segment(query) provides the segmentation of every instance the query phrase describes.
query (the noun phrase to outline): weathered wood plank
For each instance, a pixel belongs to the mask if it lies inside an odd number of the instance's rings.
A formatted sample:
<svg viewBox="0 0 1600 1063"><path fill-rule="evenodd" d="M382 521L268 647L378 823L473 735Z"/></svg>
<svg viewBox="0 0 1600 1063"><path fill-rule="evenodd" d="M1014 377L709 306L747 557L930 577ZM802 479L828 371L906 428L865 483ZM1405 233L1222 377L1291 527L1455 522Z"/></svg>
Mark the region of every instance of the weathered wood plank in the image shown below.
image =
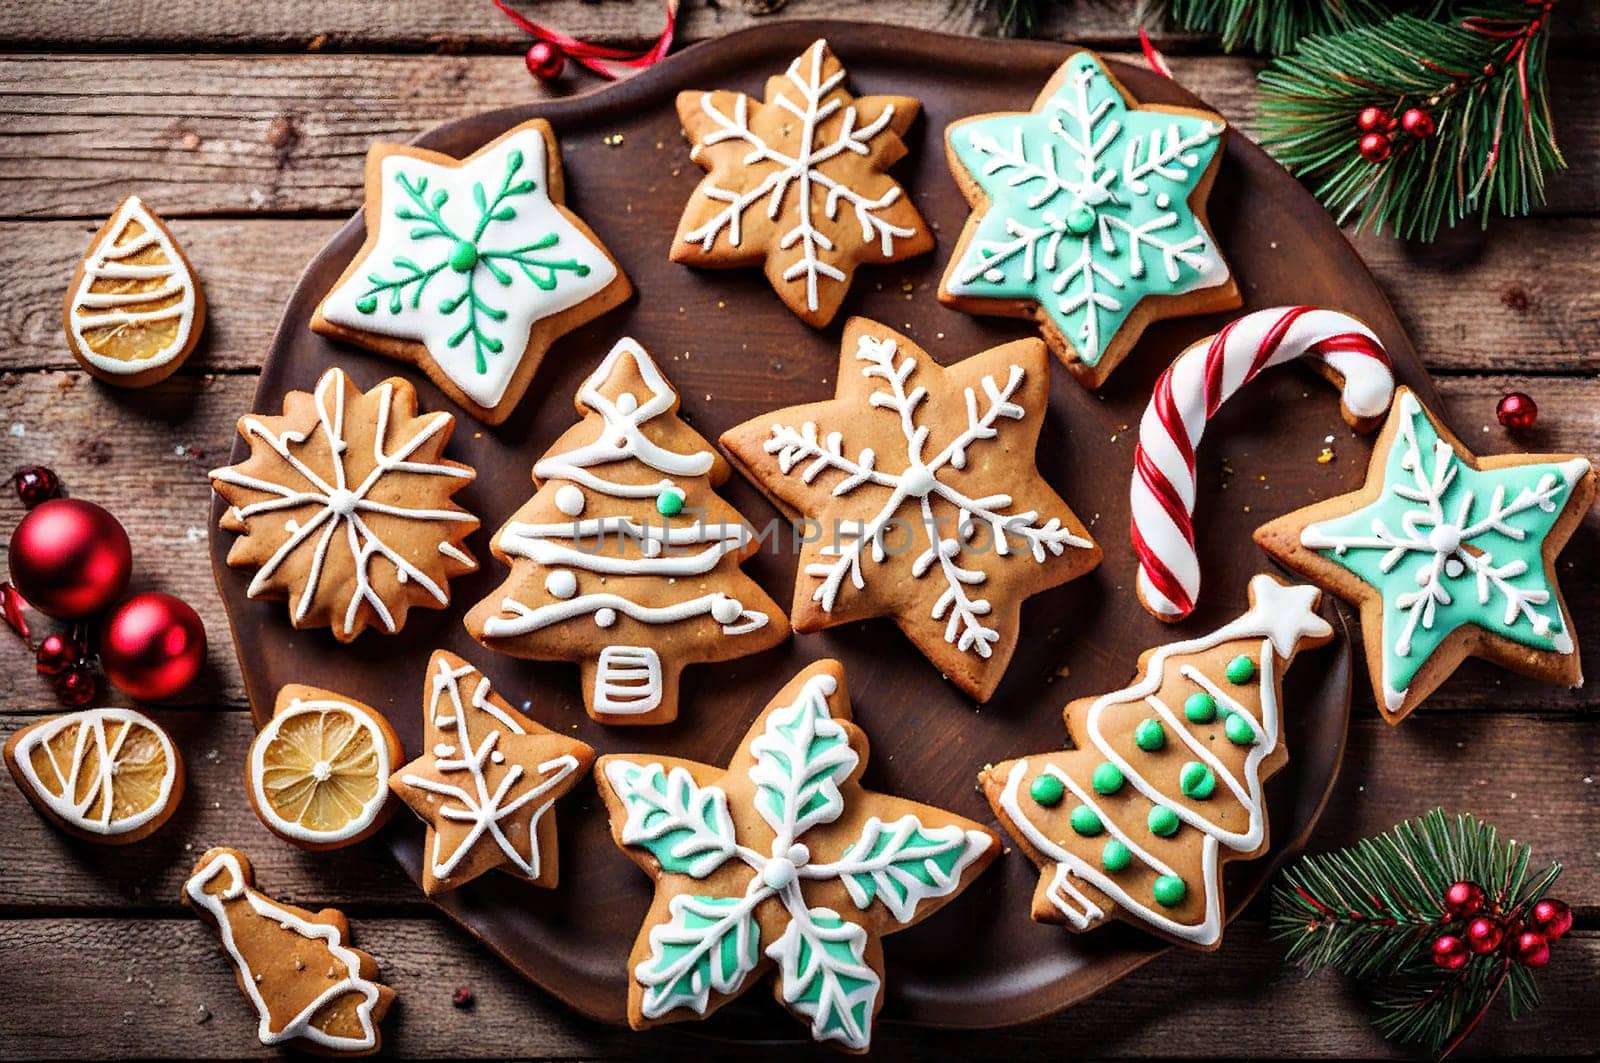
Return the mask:
<svg viewBox="0 0 1600 1063"><path fill-rule="evenodd" d="M1063 1046L1092 1046L1095 1058L1239 1056L1405 1058L1370 1027L1371 1013L1348 983L1328 974L1308 983L1286 964L1260 919L1235 923L1220 954L1210 955L1175 950L1086 1004L1034 1025L994 1031L926 1031L899 1025L889 1012L873 1039L878 1057L899 1059L1011 1059L1060 1054ZM0 1012L0 1059L161 1056L195 1059L280 1059L255 1041L253 1017L209 929L192 919L40 919L0 923L0 951L37 1000L73 1003L70 1007L9 1007ZM385 1025L385 1049L396 1056L701 1059L727 1042L710 1041L692 1024L635 1034L590 1023L516 978L456 929L425 919L363 919L353 925L355 943L374 954L400 1002ZM1531 1016L1513 1025L1500 1005L1463 1049L1462 1058L1592 1054L1600 1049L1585 972L1600 961L1600 935L1579 930L1563 941L1541 982L1545 1001ZM818 1058L798 1027L767 1000L772 1040L759 1042L763 1058ZM476 1001L470 1010L453 1007L451 995L459 984L470 984Z"/></svg>
<svg viewBox="0 0 1600 1063"><path fill-rule="evenodd" d="M0 909L19 915L113 910L158 913L175 911L183 877L200 851L217 844L237 845L252 855L264 883L296 903L354 905L366 912L421 911L424 898L378 845L331 854L306 853L266 832L251 810L240 780L253 730L245 712L160 709L155 717L171 730L186 759L190 789L173 821L147 842L117 850L111 860L100 847L66 838L41 820L7 779L0 786ZM1536 857L1565 863L1560 893L1585 916L1600 914L1600 851L1590 822L1600 770L1600 737L1587 719L1508 715L1420 713L1395 730L1369 713L1354 724L1339 783L1312 844L1319 850L1346 845L1438 804L1450 810L1472 811L1536 846ZM0 741L34 717L11 710L0 714ZM612 751L627 749L627 734L617 734ZM610 852L579 855L580 859L612 859ZM593 793L585 786L573 800L588 801ZM403 829L417 829L402 808Z"/></svg>
<svg viewBox="0 0 1600 1063"><path fill-rule="evenodd" d="M1589 250L1600 240L1600 219L1526 219L1497 226L1491 237L1474 230L1448 248L1418 249L1388 238L1362 237L1357 246L1392 300L1426 363L1434 370L1573 372L1600 369L1600 270ZM342 224L339 220L187 218L171 225L205 283L209 304L207 330L184 372L234 371L259 366L299 272ZM73 369L61 334L61 302L65 285L99 221L0 222L0 274L12 278L7 300L0 310L0 370Z"/></svg>
<svg viewBox="0 0 1600 1063"><path fill-rule="evenodd" d="M0 62L0 83L10 137L0 142L0 171L5 177L4 216L101 218L127 191L137 189L169 214L349 212L359 203L364 152L373 140L404 139L448 119L536 98L542 90L531 81L519 59L511 56L384 56L339 54L243 56L12 55ZM1600 112L1587 104L1600 93L1600 66L1573 55L1552 60L1553 107L1572 170L1551 178L1548 213L1590 214L1600 199ZM1175 59L1175 76L1247 132L1253 128L1256 61L1233 56Z"/></svg>

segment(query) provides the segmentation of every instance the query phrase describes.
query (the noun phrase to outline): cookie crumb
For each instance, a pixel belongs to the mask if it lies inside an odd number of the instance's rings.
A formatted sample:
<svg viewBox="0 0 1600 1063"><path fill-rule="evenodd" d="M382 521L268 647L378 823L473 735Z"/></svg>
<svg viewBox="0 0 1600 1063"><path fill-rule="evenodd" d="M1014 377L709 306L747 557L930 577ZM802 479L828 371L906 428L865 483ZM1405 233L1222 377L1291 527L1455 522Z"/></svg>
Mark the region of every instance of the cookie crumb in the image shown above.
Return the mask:
<svg viewBox="0 0 1600 1063"><path fill-rule="evenodd" d="M609 147L616 147L621 146L624 142L624 136L621 132L605 135L602 139L603 144Z"/></svg>
<svg viewBox="0 0 1600 1063"><path fill-rule="evenodd" d="M1332 447L1328 446L1324 446L1320 451L1316 459L1318 464L1329 464L1335 459L1335 453Z"/></svg>

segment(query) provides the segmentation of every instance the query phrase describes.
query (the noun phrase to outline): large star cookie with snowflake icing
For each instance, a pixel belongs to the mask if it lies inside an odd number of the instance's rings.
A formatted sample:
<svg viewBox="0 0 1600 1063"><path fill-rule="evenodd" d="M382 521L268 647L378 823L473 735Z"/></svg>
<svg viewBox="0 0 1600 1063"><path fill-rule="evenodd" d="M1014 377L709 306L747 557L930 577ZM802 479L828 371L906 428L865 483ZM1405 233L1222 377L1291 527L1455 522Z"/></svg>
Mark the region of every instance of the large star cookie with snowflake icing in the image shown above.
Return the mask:
<svg viewBox="0 0 1600 1063"><path fill-rule="evenodd" d="M998 838L978 824L939 809L863 789L858 781L867 761L867 737L852 723L842 665L826 659L809 666L780 691L753 724L725 770L687 760L636 755L605 756L597 764L596 776L617 844L657 880L655 896L629 958L629 1019L634 1028L706 1016L776 970L776 997L810 1027L814 1039L865 1052L883 996L884 968L881 938L924 919L963 890L998 853Z"/></svg>
<svg viewBox="0 0 1600 1063"><path fill-rule="evenodd" d="M442 649L432 655L424 685L424 754L391 774L389 786L428 826L422 857L421 880L425 892L430 896L460 887L485 872L498 868L540 887L555 888L558 874L554 802L581 782L595 758L592 747L546 728L513 709L475 666Z"/></svg>
<svg viewBox="0 0 1600 1063"><path fill-rule="evenodd" d="M548 122L538 118L516 127L461 161L420 148L380 143L369 151L366 178L367 241L313 316L312 329L421 366L437 386L481 421L496 425L505 420L522 397L547 349L556 339L627 300L632 286L592 230L564 205L564 182L556 141Z"/></svg>
<svg viewBox="0 0 1600 1063"><path fill-rule="evenodd" d="M1510 455L1476 458L1409 390L1401 388L1375 449L1366 483L1360 490L1295 511L1256 530L1256 542L1287 566L1360 606L1367 658L1376 699L1389 722L1398 722L1438 687L1467 656L1481 656L1534 678L1576 686L1583 682L1575 637L1555 574L1555 559L1587 511L1597 490L1591 461L1573 455Z"/></svg>
<svg viewBox="0 0 1600 1063"><path fill-rule="evenodd" d="M948 162L973 210L939 288L939 299L966 312L1034 318L1052 348L1082 384L1097 388L1135 344L1146 325L1157 319L1238 308L1239 292L1205 222L1205 203L1221 157L1223 121L1214 113L1178 107L1138 105L1090 52L1077 52L1050 79L1030 112L980 115L951 124L946 133Z"/></svg>
<svg viewBox="0 0 1600 1063"><path fill-rule="evenodd" d="M679 94L677 106L683 128L692 143L691 158L708 171L687 203L670 254L672 261L717 269L765 264L766 275L781 299L807 323L819 328L831 321L844 299L857 265L901 261L932 249L931 230L900 185L885 172L907 152L902 138L921 108L917 99L894 96L853 97L845 86L846 71L824 41L818 40L780 76L768 78L765 103L731 91L693 91Z"/></svg>
<svg viewBox="0 0 1600 1063"><path fill-rule="evenodd" d="M451 498L475 478L473 468L442 458L456 419L446 412L418 415L414 388L401 378L390 378L364 394L340 368L325 372L313 392L291 391L284 396L282 416L248 415L239 419L238 430L251 450L247 460L210 472L213 487L226 503L219 526L238 535L227 556L229 566L255 570L247 590L250 598L288 601L291 621L296 628L329 627L339 641L350 642L370 625L389 633L400 631L410 607L443 608L449 604L449 578L477 570L477 562L465 549L464 540L480 522Z"/></svg>
<svg viewBox="0 0 1600 1063"><path fill-rule="evenodd" d="M1048 398L1049 356L1042 342L1027 339L990 349L945 369L911 340L878 323L856 317L846 325L835 399L775 411L732 429L720 441L759 486L817 533L804 535L792 615L794 630L804 633L871 617L891 616L919 649L952 681L981 702L994 693L1016 646L1023 599L1089 572L1102 557L1084 525L1042 478L1033 461Z"/></svg>

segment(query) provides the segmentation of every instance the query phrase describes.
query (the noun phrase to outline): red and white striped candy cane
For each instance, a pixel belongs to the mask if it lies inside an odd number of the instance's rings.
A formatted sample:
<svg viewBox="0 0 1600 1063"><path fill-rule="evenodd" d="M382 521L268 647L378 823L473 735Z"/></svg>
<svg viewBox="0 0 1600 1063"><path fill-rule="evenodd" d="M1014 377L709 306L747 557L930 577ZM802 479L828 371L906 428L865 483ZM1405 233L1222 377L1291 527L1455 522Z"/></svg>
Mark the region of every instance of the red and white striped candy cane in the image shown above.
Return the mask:
<svg viewBox="0 0 1600 1063"><path fill-rule="evenodd" d="M1161 376L1141 422L1131 487L1131 541L1139 560L1138 594L1145 607L1159 619L1175 623L1192 613L1201 583L1192 520L1195 501L1195 453L1207 423L1225 401L1265 369L1302 356L1318 360L1320 369L1340 383L1344 418L1360 430L1375 428L1393 398L1394 384L1389 356L1370 329L1354 317L1335 311L1297 305L1256 311L1236 319L1217 334L1188 347Z"/></svg>

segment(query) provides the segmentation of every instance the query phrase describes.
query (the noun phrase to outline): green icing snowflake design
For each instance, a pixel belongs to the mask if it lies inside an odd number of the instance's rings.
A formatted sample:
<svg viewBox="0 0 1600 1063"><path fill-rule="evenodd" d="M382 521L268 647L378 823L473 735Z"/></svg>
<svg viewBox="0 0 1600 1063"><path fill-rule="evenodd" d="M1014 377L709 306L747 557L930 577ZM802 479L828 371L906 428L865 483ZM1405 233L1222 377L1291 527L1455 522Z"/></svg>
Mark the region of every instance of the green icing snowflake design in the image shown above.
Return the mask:
<svg viewBox="0 0 1600 1063"><path fill-rule="evenodd" d="M957 122L948 136L956 158L990 202L962 256L946 277L946 291L958 296L1036 302L1088 366L1097 366L1118 330L1145 297L1176 295L1225 284L1230 272L1188 201L1220 147L1220 123L1130 106L1098 62L1082 51L1069 60L1059 88L1032 111Z"/></svg>
<svg viewBox="0 0 1600 1063"><path fill-rule="evenodd" d="M1574 484L1590 470L1589 462L1534 463L1482 470L1471 468L1440 435L1431 416L1409 392L1397 400L1399 424L1385 461L1381 492L1376 501L1344 516L1305 527L1300 541L1378 590L1382 597L1383 685L1389 710L1398 711L1417 672L1446 638L1463 626L1474 625L1537 650L1571 653L1574 647L1547 576L1543 556L1544 542L1561 514Z"/></svg>
<svg viewBox="0 0 1600 1063"><path fill-rule="evenodd" d="M822 672L808 679L794 702L768 713L763 730L750 744L754 808L766 826L757 848L740 839L723 787L698 784L686 768L609 757L603 777L627 810L621 841L651 852L665 873L703 881L732 860L755 871L743 893L725 896L689 892L675 895L668 906L669 918L649 930L650 956L632 972L642 989L641 1013L652 1020L680 1007L705 1015L713 992L728 997L742 990L764 954L776 963L783 1001L811 1024L812 1037L866 1050L882 979L868 960L869 928L855 920L878 904L901 924L910 923L924 899L947 897L960 887L964 870L992 846L989 835L954 824L929 828L913 813L889 822L871 816L836 859L813 861L812 847L827 847L826 829L846 812L845 785L860 763L846 730L830 713L828 700L838 689L836 677ZM807 901L806 883L841 882L857 911L842 913ZM780 905L786 920L782 933L763 948L757 911L764 905Z"/></svg>

